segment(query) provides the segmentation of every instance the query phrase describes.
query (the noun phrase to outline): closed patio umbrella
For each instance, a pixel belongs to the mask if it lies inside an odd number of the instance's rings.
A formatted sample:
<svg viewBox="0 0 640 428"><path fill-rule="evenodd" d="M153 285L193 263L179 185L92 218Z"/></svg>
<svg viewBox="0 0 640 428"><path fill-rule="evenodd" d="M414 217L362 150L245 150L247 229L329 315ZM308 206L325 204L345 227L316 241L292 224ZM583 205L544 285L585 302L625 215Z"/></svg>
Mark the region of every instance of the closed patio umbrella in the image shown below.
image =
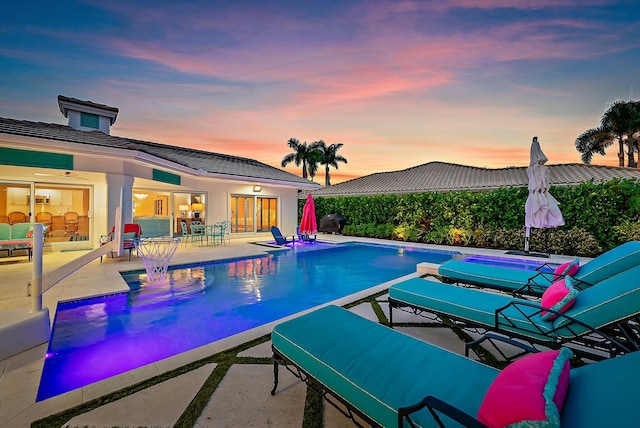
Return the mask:
<svg viewBox="0 0 640 428"><path fill-rule="evenodd" d="M529 180L528 185L529 193L525 205L525 225L526 229L525 244L525 253L529 253L530 228L545 228L561 226L565 224L563 217L559 208L559 203L549 192L549 171L545 164L548 160L541 149L537 137L534 137L531 147L530 156L530 164L526 171Z"/></svg>
<svg viewBox="0 0 640 428"><path fill-rule="evenodd" d="M307 235L317 233L317 226L314 201L311 194L308 194L307 199L303 208L303 211L299 229L299 233Z"/></svg>

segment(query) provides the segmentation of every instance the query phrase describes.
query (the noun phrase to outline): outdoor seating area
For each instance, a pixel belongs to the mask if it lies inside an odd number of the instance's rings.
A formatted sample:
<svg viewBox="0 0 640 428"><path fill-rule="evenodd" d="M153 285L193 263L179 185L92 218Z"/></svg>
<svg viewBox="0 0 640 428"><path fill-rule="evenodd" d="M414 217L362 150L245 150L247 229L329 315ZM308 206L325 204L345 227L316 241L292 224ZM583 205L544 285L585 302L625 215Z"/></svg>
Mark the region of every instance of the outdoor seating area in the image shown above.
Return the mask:
<svg viewBox="0 0 640 428"><path fill-rule="evenodd" d="M636 280L640 274L640 242L630 242L612 250L574 270L574 276L563 273L558 275L553 284L547 287L540 299L527 299L493 291L495 283L491 282L488 289L465 287L422 278L412 279L395 284L389 290L390 322L393 326L393 309L401 309L418 314L425 313L429 316L444 317L473 328L500 334L518 340L509 342L529 351L529 345L543 345L554 349L562 345L573 347L576 353L595 359L607 358L640 350L640 289ZM468 344L470 348L487 338L494 340L498 337L489 332L487 336ZM576 262L567 264L566 271L576 266Z"/></svg>
<svg viewBox="0 0 640 428"><path fill-rule="evenodd" d="M628 376L640 362L640 353L636 352L618 358L597 362L576 368L570 368L569 360L572 354L567 348L531 354L508 366L502 371L398 332L336 306L329 306L275 326L271 335L274 354L274 385L272 395L278 393L278 365L283 365L318 391L332 404L340 408L346 407L345 415L360 418L372 426L505 426L526 421L553 426L574 427L623 426L636 419L635 410L625 398L636 389L636 378Z"/></svg>
<svg viewBox="0 0 640 428"><path fill-rule="evenodd" d="M236 395L232 386L223 381L211 396L209 405L198 417L199 423L220 418L229 418L238 424L250 421L257 424L280 417L281 426L300 426L305 400L304 383L293 379L293 373L311 379L341 410L325 404L324 413L325 426L345 426L343 400L353 407L350 412L359 421L369 422L376 426L397 426L399 417L422 423L432 420L428 408L435 409L447 426L455 424L451 418L461 418L472 426L476 421L483 398L501 372L495 365L478 362L476 357L463 357L464 342L453 333L456 327L416 316L412 309L409 314L391 305L394 289L412 284L423 293L433 285L502 297L527 303L536 300L516 299L509 294L454 285L423 279L401 281L391 287L390 294L377 297L376 301L394 328L388 329L371 308L363 310L361 305L347 310L331 306L269 327L272 342L261 343L250 355L261 359L254 372L250 365L238 363L247 355L244 351L239 353L225 378L238 387L251 389L250 405ZM571 369L569 390L560 416L563 426L590 426L603 421L605 416L591 416L591 408L581 413L576 410L580 401L590 403L594 400L604 400L618 416L605 420L623 423L629 416L628 411L618 409L625 396L617 394L618 382L625 395L638 377L625 375L640 353L611 348L613 359L601 354L593 363ZM90 426L99 422L118 426L138 420L135 415L149 415L148 409L141 413L136 402L154 393L155 384L169 391L182 381L183 375L160 382L153 381L143 390L135 388L120 401L93 405L94 411L79 410L72 426ZM201 383L192 382L193 390L181 406L163 406L157 410L157 426L172 425L182 413L190 408L188 401L198 393ZM586 327L579 323L572 325L567 319L602 318L610 310L594 308L590 315L580 304L580 295L574 306L581 314L566 312L564 328L557 327L558 334ZM174 263L193 262L209 256L197 245L179 246ZM633 285L610 291L618 297L610 309L618 310L637 299ZM229 257L229 251L238 256L250 248L242 244L226 248L216 257ZM581 298L588 291L618 287L615 281L605 281L584 289ZM560 345L553 344L542 348L571 349L577 357L583 356L569 340ZM633 284L629 279L637 276L637 270L630 266L625 276L614 275L624 283ZM266 353L266 345L274 352L276 366L268 367L265 361L272 352ZM272 367L279 367L278 384L270 397L274 372ZM98 396L91 386L82 392L88 400ZM611 338L618 340L623 324L605 331L616 334ZM47 416L46 400L33 418ZM191 358L208 358L212 351L208 348ZM122 378L128 386L141 381L128 375ZM204 380L209 376L195 369L184 376L197 375ZM115 268L116 264L95 265L92 269ZM229 412L229 402L243 410ZM295 411L281 410L299 402ZM186 363L176 356L175 368ZM150 374L141 368L140 375L146 380ZM580 265L580 270L584 269L597 258ZM597 297L590 297L583 302L586 306ZM411 406L418 403L423 410L414 410ZM282 370L284 362L292 371ZM134 260L139 269L143 260ZM326 367L315 371L314 365ZM251 411L258 404L262 410ZM346 238L335 236L339 243ZM616 390L610 396L608 388ZM431 394L436 398L423 399ZM433 366L442 370L428 370Z"/></svg>
<svg viewBox="0 0 640 428"><path fill-rule="evenodd" d="M545 270L546 264L537 269L535 273L521 269L507 268L485 264L468 263L460 260L451 260L439 265L438 273L446 283L466 284L486 288L493 288L518 294L541 296L550 285L561 277L570 275L576 288L583 289L594 285L612 276L640 263L640 241L631 241L602 254L583 266L579 266L577 261L563 265L555 270Z"/></svg>
<svg viewBox="0 0 640 428"><path fill-rule="evenodd" d="M229 221L223 221L215 223L211 225L206 225L199 221L192 221L188 225L186 221L181 221L181 236L184 246L190 243L196 243L201 246L204 245L209 246L210 244L214 246L230 244L231 222Z"/></svg>

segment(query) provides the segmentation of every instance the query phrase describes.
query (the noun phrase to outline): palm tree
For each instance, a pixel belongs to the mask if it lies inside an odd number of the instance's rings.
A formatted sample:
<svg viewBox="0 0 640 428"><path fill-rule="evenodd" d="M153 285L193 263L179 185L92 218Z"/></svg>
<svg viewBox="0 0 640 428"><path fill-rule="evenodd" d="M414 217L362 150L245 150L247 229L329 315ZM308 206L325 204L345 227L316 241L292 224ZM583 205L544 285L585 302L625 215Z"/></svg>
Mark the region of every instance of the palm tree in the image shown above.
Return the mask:
<svg viewBox="0 0 640 428"><path fill-rule="evenodd" d="M338 170L338 162L342 162L347 163L347 159L342 156L337 154L337 152L343 145L342 143L330 144L328 147L323 140L319 140L319 141L312 143L310 147L319 155L319 163L325 166L325 186L330 186L330 171L329 167L332 166Z"/></svg>
<svg viewBox="0 0 640 428"><path fill-rule="evenodd" d="M638 141L640 134L640 101L618 101L614 102L602 116L600 126L586 131L577 138L575 142L576 148L582 155L583 162L590 163L594 153L605 155L605 149L617 142L618 150L619 166L624 167L625 144L627 148L628 167L638 167L634 153L638 151Z"/></svg>
<svg viewBox="0 0 640 428"><path fill-rule="evenodd" d="M313 142L309 147L310 153L309 151L309 156L307 160L307 166L310 179L313 181L316 174L318 170L318 164L321 158L320 153L315 146Z"/></svg>
<svg viewBox="0 0 640 428"><path fill-rule="evenodd" d="M289 154L284 157L280 165L284 167L293 161L297 167L302 163L302 177L308 180L309 172L310 167L313 173L312 178L317 170L317 162L313 164L313 159L315 159L314 151L311 147L307 145L306 140L304 143L300 143L298 139L294 138L290 138L286 144L295 151Z"/></svg>

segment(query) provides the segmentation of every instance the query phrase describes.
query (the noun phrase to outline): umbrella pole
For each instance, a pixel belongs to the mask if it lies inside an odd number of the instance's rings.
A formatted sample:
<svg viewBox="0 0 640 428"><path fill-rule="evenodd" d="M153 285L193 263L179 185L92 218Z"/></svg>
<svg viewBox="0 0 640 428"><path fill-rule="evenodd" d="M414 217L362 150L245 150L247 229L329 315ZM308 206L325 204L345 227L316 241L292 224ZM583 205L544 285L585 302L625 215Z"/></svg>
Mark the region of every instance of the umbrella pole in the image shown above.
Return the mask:
<svg viewBox="0 0 640 428"><path fill-rule="evenodd" d="M526 227L525 240L525 244L524 249L525 253L528 253L529 251L529 247L530 231L530 227Z"/></svg>

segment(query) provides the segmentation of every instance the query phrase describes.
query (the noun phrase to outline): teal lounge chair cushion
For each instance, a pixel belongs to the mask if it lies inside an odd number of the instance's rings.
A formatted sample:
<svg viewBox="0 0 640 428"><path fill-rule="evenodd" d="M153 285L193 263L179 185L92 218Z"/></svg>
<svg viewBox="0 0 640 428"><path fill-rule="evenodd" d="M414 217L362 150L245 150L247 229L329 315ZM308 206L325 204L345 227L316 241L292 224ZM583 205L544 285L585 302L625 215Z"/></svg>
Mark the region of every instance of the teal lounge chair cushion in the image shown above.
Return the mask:
<svg viewBox="0 0 640 428"><path fill-rule="evenodd" d="M573 277L590 285L594 285L616 274L631 268L640 264L640 242L636 241L630 241L602 254L590 261L580 266L578 273Z"/></svg>
<svg viewBox="0 0 640 428"><path fill-rule="evenodd" d="M457 286L419 278L415 278L392 285L389 290L389 297L397 301L423 308L427 311L431 310L439 314L448 315L457 320L462 320L474 325L493 329L495 325L495 316L496 310L513 302L529 302L522 299L518 299L507 295L489 291ZM519 334L546 341L552 340L547 335L553 327L551 322L543 320L539 314L533 314L539 311L539 306L534 307L511 307L505 310L504 314L512 324L499 326L502 330L515 332ZM536 327L532 329L532 325L525 315L531 315Z"/></svg>
<svg viewBox="0 0 640 428"><path fill-rule="evenodd" d="M587 288L579 293L573 307L564 313L595 328L600 328L618 321L624 320L640 313L640 264L612 276L591 287ZM554 322L554 327L559 330L557 334L564 336L571 337L578 333L586 332L586 328L573 324L565 318L559 317ZM571 324L572 333L568 331L563 331L562 327Z"/></svg>
<svg viewBox="0 0 640 428"><path fill-rule="evenodd" d="M571 370L569 389L561 415L561 427L566 428L615 427L634 427L638 425L638 414L636 404L637 389L640 382L640 351L582 366Z"/></svg>
<svg viewBox="0 0 640 428"><path fill-rule="evenodd" d="M342 398L365 413L382 426L397 426L397 409L415 404L428 395L432 395L453 405L471 415L476 416L485 392L497 374L498 370L397 332L385 326L368 320L336 306L329 306L278 325L273 329L272 340L274 348ZM422 410L411 419L423 426L433 426L433 420L428 411ZM461 378L452 379L452 374L464 374ZM453 425L452 421L445 418L447 426Z"/></svg>
<svg viewBox="0 0 640 428"><path fill-rule="evenodd" d="M471 263L458 260L450 260L439 266L438 273L445 278L458 282L515 291L527 284L540 285L539 295L553 282L554 273L535 274L530 271ZM607 252L580 266L579 271L573 276L576 281L576 288L583 289L596 284L610 277L640 264L640 241L632 241L621 245ZM534 288L533 292L539 291Z"/></svg>
<svg viewBox="0 0 640 428"><path fill-rule="evenodd" d="M441 265L438 270L439 275L457 282L472 284L485 285L488 287L514 291L519 289L528 283L539 285L543 288L540 293L550 284L553 277L552 273L537 275L537 272L532 271L494 266L476 263L471 263L458 260L449 260Z"/></svg>

